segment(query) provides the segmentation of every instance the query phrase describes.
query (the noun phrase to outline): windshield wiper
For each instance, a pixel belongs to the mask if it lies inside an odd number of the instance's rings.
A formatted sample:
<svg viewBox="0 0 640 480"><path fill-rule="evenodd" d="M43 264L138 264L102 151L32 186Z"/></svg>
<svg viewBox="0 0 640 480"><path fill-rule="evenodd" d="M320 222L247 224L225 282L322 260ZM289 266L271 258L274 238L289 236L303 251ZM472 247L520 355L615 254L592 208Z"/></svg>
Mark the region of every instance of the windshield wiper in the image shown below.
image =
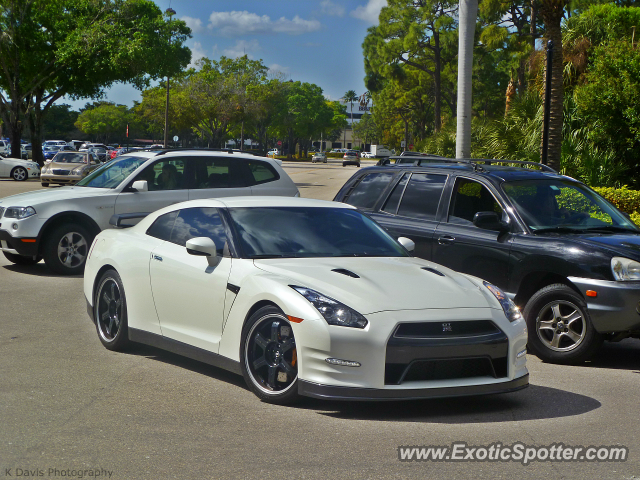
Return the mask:
<svg viewBox="0 0 640 480"><path fill-rule="evenodd" d="M542 233L583 233L585 229L581 228L573 228L565 226L557 226L553 227L541 228L533 230L533 234Z"/></svg>
<svg viewBox="0 0 640 480"><path fill-rule="evenodd" d="M639 231L631 228L611 225L604 225L600 226L588 227L583 230L590 232L604 231L607 232L623 232L636 233L640 233Z"/></svg>
<svg viewBox="0 0 640 480"><path fill-rule="evenodd" d="M259 255L253 255L248 258L253 259L262 259L281 258L298 258L298 257L294 255L276 254L263 254Z"/></svg>

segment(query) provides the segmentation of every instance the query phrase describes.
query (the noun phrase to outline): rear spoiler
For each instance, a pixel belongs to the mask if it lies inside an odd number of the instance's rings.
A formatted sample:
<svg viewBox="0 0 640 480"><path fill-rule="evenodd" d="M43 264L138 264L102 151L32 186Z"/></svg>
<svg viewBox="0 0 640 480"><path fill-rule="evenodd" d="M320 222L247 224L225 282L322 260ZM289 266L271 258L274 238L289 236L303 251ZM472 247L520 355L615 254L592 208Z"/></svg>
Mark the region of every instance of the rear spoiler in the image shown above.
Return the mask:
<svg viewBox="0 0 640 480"><path fill-rule="evenodd" d="M128 228L133 226L139 222L126 222L129 220L137 219L141 219L145 217L150 214L147 212L139 212L137 213L132 213L116 214L112 215L109 221L109 224L118 228Z"/></svg>

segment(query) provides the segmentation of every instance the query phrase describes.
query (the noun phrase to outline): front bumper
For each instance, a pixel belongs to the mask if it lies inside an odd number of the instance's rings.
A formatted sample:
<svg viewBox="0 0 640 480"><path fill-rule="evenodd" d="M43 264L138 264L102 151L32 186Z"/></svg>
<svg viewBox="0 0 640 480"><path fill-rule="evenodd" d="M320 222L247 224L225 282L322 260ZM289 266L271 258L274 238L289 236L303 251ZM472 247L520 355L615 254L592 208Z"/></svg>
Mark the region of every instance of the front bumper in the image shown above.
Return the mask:
<svg viewBox="0 0 640 480"><path fill-rule="evenodd" d="M74 185L83 178L81 177L83 176L69 175L41 174L40 178L42 183L50 183L70 185Z"/></svg>
<svg viewBox="0 0 640 480"><path fill-rule="evenodd" d="M384 400L388 401L399 400L416 400L421 399L484 395L515 392L529 386L529 373L512 380L498 383L437 388L399 389L387 389L359 388L322 385L300 380L298 386L298 394L306 396L323 399L367 401L374 400Z"/></svg>
<svg viewBox="0 0 640 480"><path fill-rule="evenodd" d="M36 238L28 238L14 237L6 230L0 228L0 249L9 253L27 256L36 256L38 253L38 243ZM4 219L5 221L11 219Z"/></svg>
<svg viewBox="0 0 640 480"><path fill-rule="evenodd" d="M585 298L593 326L599 333L640 332L640 281L609 281L586 278L569 277L570 281L577 287ZM586 290L596 291L597 297L586 296Z"/></svg>

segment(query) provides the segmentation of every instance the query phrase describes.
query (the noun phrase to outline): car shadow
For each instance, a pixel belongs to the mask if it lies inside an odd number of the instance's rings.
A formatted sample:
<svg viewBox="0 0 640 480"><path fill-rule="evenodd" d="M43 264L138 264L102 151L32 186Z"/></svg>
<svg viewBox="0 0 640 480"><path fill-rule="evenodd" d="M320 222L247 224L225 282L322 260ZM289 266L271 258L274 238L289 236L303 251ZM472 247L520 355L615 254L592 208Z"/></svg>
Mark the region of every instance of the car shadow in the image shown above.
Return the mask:
<svg viewBox="0 0 640 480"><path fill-rule="evenodd" d="M306 399L299 407L307 409L316 410L318 414L340 419L359 420L411 422L451 424L513 422L574 416L587 413L600 407L602 403L590 397L544 386L532 385L523 390L507 394L409 401L375 402L345 402L310 399Z"/></svg>
<svg viewBox="0 0 640 480"><path fill-rule="evenodd" d="M619 342L605 342L602 348L589 360L578 366L587 367L626 370L631 370L635 373L640 373L640 340L636 339L626 339Z"/></svg>
<svg viewBox="0 0 640 480"><path fill-rule="evenodd" d="M62 275L55 273L48 269L44 263L42 262L33 265L19 265L15 264L3 265L2 268L14 272L29 275L44 277L52 277L77 278L81 278L84 276L82 274L76 275Z"/></svg>
<svg viewBox="0 0 640 480"><path fill-rule="evenodd" d="M248 389L242 376L214 366L155 347L142 344L134 344L136 345L128 349L125 353L130 355L141 356L167 364L186 369L199 374L240 387L248 391Z"/></svg>

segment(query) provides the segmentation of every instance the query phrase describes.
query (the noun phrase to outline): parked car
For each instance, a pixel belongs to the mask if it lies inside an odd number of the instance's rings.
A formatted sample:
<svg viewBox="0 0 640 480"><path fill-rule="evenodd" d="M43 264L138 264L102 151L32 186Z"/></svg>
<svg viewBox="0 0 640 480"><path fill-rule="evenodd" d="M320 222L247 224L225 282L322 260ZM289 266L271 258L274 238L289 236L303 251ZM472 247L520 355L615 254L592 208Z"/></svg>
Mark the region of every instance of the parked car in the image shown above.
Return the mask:
<svg viewBox="0 0 640 480"><path fill-rule="evenodd" d="M47 140L42 143L43 150L45 147L52 146L64 146L68 145L66 141L62 140Z"/></svg>
<svg viewBox="0 0 640 480"><path fill-rule="evenodd" d="M415 254L458 271L483 278L502 289L522 309L529 328L529 349L544 361L559 363L574 363L586 360L599 348L603 340L617 340L628 337L640 337L640 230L621 212L595 192L576 180L558 174L546 166L530 162L518 163L536 169L502 165L504 160L443 160L416 166L399 165L369 168L355 174L334 198L356 206L376 220L394 236L406 236L416 243Z"/></svg>
<svg viewBox="0 0 640 480"><path fill-rule="evenodd" d="M96 156L99 160L101 162L106 162L106 161L111 159L111 157L110 157L107 149L103 147L88 147L86 151L91 153ZM81 151L85 151L85 150L81 150Z"/></svg>
<svg viewBox="0 0 640 480"><path fill-rule="evenodd" d="M21 158L24 159L29 159L33 158L33 154L32 145L30 144L22 144L21 147Z"/></svg>
<svg viewBox="0 0 640 480"><path fill-rule="evenodd" d="M43 153L45 161L45 165L49 163L58 152L64 151L75 152L74 148L70 146L65 144L66 145L50 145L43 148Z"/></svg>
<svg viewBox="0 0 640 480"><path fill-rule="evenodd" d="M17 181L24 181L30 178L37 178L40 174L40 169L37 163L30 160L26 160L11 158L0 156L0 178L12 178Z"/></svg>
<svg viewBox="0 0 640 480"><path fill-rule="evenodd" d="M86 176L93 170L101 165L101 163L96 155L90 152L60 151L53 158L50 163L46 164L42 169L40 179L43 187L47 187L51 184L68 185L73 185Z"/></svg>
<svg viewBox="0 0 640 480"><path fill-rule="evenodd" d="M4 157L10 156L9 155L11 151L11 145L9 141L0 139L0 155Z"/></svg>
<svg viewBox="0 0 640 480"><path fill-rule="evenodd" d="M315 153L312 157L312 163L320 162L325 163L327 163L327 157L325 153L323 152L319 152L321 153Z"/></svg>
<svg viewBox="0 0 640 480"><path fill-rule="evenodd" d="M349 150L344 154L343 159L343 167L349 165L354 165L358 167L360 167L360 157L358 152L357 151Z"/></svg>
<svg viewBox="0 0 640 480"><path fill-rule="evenodd" d="M36 263L42 258L50 269L61 274L77 274L82 272L91 242L100 231L109 226L109 219L113 214L151 212L168 205L191 199L246 195L271 195L296 196L300 194L294 183L277 162L272 159L245 154L196 150L173 150L169 152L137 152L120 156L92 172L74 186L25 193L0 199L0 244L4 254L10 262L26 265Z"/></svg>
<svg viewBox="0 0 640 480"><path fill-rule="evenodd" d="M280 151L277 149L272 149L266 154L269 156L278 156L280 155Z"/></svg>
<svg viewBox="0 0 640 480"><path fill-rule="evenodd" d="M252 391L263 401L279 404L293 403L299 396L362 400L412 399L510 392L528 386L526 362L526 325L518 309L498 288L483 281L410 256L407 250L375 223L351 206L318 200L277 197L195 200L170 206L149 215L133 228L102 231L94 242L85 271L84 294L101 343L109 350L121 350L131 342L151 344L241 374ZM128 217L116 215L111 223L123 225ZM398 240L411 249L411 241Z"/></svg>

